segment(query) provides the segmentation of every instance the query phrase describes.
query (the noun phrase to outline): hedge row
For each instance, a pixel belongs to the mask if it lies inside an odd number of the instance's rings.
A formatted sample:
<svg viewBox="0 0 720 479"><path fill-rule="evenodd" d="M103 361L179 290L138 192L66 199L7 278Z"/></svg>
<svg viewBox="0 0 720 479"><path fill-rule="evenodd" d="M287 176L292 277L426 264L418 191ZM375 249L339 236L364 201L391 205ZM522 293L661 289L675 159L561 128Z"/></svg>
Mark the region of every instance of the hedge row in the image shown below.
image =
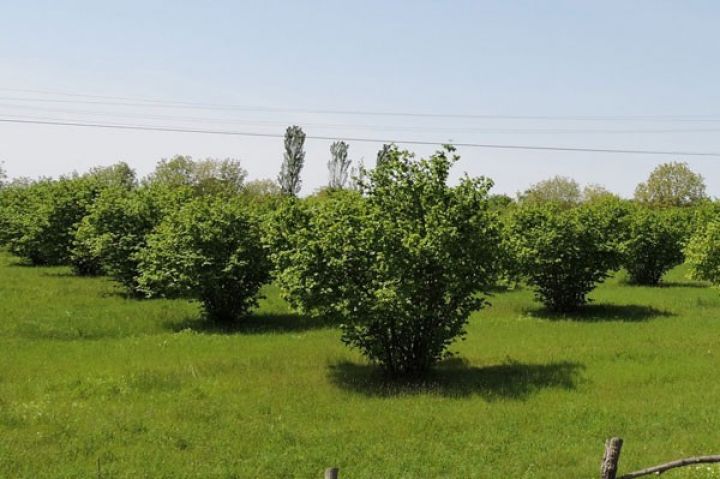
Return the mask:
<svg viewBox="0 0 720 479"><path fill-rule="evenodd" d="M652 285L687 255L694 277L720 282L720 224L715 203L707 202L698 207L655 209L608 195L569 208L552 202L519 204L498 201L489 194L493 185L491 179L463 177L454 187L448 184L449 172L457 157L449 145L426 159L415 160L409 152L389 147L374 170L360 170L357 190L332 190L303 199L283 195L265 185L245 186L243 169L227 160L220 165L181 157L162 163L151 177L139 183L125 164L59 179L9 184L0 189L0 240L10 251L33 264L71 264L78 274L108 274L135 296L185 297L199 300L210 320L222 322L242 320L256 304L261 286L275 278L291 305L310 315L332 317L342 328L342 339L393 374L420 374L447 355L449 345L463 334L470 313L485 306L487 292L501 282L523 281L534 289L539 300L549 309L566 312L582 306L595 286L623 266L631 282Z"/></svg>

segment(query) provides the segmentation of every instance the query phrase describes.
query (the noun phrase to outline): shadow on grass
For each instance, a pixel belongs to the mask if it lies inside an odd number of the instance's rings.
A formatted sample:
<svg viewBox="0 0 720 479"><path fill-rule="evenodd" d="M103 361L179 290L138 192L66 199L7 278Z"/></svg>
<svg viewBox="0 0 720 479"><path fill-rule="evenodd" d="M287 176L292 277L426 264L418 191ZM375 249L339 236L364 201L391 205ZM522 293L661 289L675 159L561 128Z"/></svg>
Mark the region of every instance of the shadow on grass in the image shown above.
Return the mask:
<svg viewBox="0 0 720 479"><path fill-rule="evenodd" d="M694 281L662 281L655 287L662 288L691 288L702 289L711 287L710 283L706 283Z"/></svg>
<svg viewBox="0 0 720 479"><path fill-rule="evenodd" d="M365 364L358 364L346 361L329 366L329 379L338 387L368 396L387 397L402 395L435 394L450 397L480 396L487 400L514 399L524 399L534 393L545 388L574 389L578 374L584 367L578 363L565 361L542 364L528 364L511 361L503 364L481 367L470 366L466 361L459 359L450 359L443 362L422 379L402 380L389 378L377 367Z"/></svg>
<svg viewBox="0 0 720 479"><path fill-rule="evenodd" d="M674 313L656 308L651 306L641 305L591 304L583 306L575 312L568 312L564 313L556 312L544 308L527 310L525 311L529 316L541 319L556 320L564 320L588 322L618 321L623 322L641 322L660 317L667 317L674 316Z"/></svg>
<svg viewBox="0 0 720 479"><path fill-rule="evenodd" d="M666 281L662 280L656 284L643 284L630 281L627 277L619 281L619 284L624 287L639 288L652 288L650 289L659 288L706 288L710 287L710 284L699 281Z"/></svg>
<svg viewBox="0 0 720 479"><path fill-rule="evenodd" d="M210 321L203 318L194 317L178 323L173 323L168 326L173 330L178 331L189 329L198 332L214 334L256 334L279 333L293 333L330 328L336 326L335 322L329 319L313 318L291 313L270 314L266 313L257 313L241 321L230 324L222 324Z"/></svg>

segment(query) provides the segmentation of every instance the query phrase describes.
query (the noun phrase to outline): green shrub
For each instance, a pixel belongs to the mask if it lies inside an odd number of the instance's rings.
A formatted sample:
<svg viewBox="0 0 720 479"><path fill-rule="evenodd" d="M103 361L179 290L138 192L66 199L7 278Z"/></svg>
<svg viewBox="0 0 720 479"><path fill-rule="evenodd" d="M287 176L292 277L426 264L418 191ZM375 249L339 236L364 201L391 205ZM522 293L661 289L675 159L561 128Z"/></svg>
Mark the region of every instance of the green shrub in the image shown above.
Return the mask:
<svg viewBox="0 0 720 479"><path fill-rule="evenodd" d="M11 252L37 265L53 265L68 264L75 230L97 193L96 185L92 180L82 177L68 177L57 180L42 180L22 188L18 193L23 202L12 209L8 220L9 230L6 238Z"/></svg>
<svg viewBox="0 0 720 479"><path fill-rule="evenodd" d="M449 354L447 347L463 334L469 314L483 306L486 300L479 293L494 283L498 268L499 227L496 215L488 211L488 191L493 184L485 178L463 178L455 188L447 185L448 171L457 158L449 147L424 160L414 161L409 153L393 147L388 149L375 170L364 174L360 186L362 193L336 192L321 201L289 201L273 220L270 237L279 281L292 303L317 314L333 315L342 325L342 339L391 374L418 375Z"/></svg>
<svg viewBox="0 0 720 479"><path fill-rule="evenodd" d="M651 209L644 207L636 207L630 217L628 232L628 238L623 245L623 265L628 272L630 282L638 284L651 285L657 285L664 273L683 261L683 227L678 221L676 215L666 210Z"/></svg>
<svg viewBox="0 0 720 479"><path fill-rule="evenodd" d="M610 271L619 267L620 257L619 244L622 234L611 235L610 230L622 223L621 208L607 205L600 207L581 206L567 211L551 205L520 207L509 221L506 240L507 248L513 254L519 274L535 289L537 298L548 308L555 311L566 312L574 310L587 302L587 295L596 285L607 277Z"/></svg>
<svg viewBox="0 0 720 479"><path fill-rule="evenodd" d="M139 287L150 295L199 299L209 319L225 323L241 318L256 304L260 287L270 279L270 264L261 241L259 222L239 199L225 199L200 196L165 218L147 238L147 246L137 254L141 273L138 279Z"/></svg>
<svg viewBox="0 0 720 479"><path fill-rule="evenodd" d="M0 246L9 246L10 241L15 237L20 234L21 228L21 221L29 207L29 200L32 193L29 189L31 182L14 182L16 183L4 184L0 191Z"/></svg>
<svg viewBox="0 0 720 479"><path fill-rule="evenodd" d="M694 279L709 281L716 285L720 284L720 219L715 219L698 230L689 242L685 250L686 260L690 267L689 276Z"/></svg>
<svg viewBox="0 0 720 479"><path fill-rule="evenodd" d="M286 197L285 202L272 216L268 226L266 238L284 297L295 309L307 314L318 316L341 316L347 311L355 293L371 279L373 258L367 254L367 239L360 234L364 221L369 221L366 201L359 193L345 190L332 192L320 199L312 197L304 200Z"/></svg>
<svg viewBox="0 0 720 479"><path fill-rule="evenodd" d="M72 262L77 267L83 264L98 264L103 272L109 275L119 282L132 294L139 294L137 279L139 274L137 254L145 247L147 236L171 210L176 209L191 197L191 190L187 187L167 187L163 185L152 185L133 190L118 188L110 188L101 193L82 220L76 232L72 254Z"/></svg>

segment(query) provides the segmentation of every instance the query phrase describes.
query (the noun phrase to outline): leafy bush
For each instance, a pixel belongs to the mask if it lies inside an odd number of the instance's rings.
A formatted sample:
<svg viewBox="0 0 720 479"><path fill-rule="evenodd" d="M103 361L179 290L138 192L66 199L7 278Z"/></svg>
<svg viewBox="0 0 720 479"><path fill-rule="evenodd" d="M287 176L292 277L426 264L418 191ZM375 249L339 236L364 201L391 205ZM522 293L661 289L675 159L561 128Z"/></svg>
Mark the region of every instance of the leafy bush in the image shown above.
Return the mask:
<svg viewBox="0 0 720 479"><path fill-rule="evenodd" d="M365 221L369 221L366 200L357 192L337 190L326 193L322 198L312 197L304 200L288 199L271 217L266 238L277 273L277 278L284 292L285 299L296 309L304 313L319 316L342 316L349 307L353 293L371 280L373 258L367 252L367 242L360 232Z"/></svg>
<svg viewBox="0 0 720 479"><path fill-rule="evenodd" d="M130 293L139 294L137 279L139 274L137 254L145 247L147 235L155 228L168 213L190 198L192 193L189 187L167 187L163 185L143 186L136 190L128 190L120 188L111 188L102 192L81 222L76 232L72 254L72 262L78 268L83 264L98 264L103 272L111 276L125 286Z"/></svg>
<svg viewBox="0 0 720 479"><path fill-rule="evenodd" d="M56 180L42 180L26 186L20 187L17 191L16 201L6 220L8 230L6 239L11 251L18 256L28 259L34 265L52 265L67 264L70 260L70 253L75 230L97 193L96 183L86 177L67 177Z"/></svg>
<svg viewBox="0 0 720 479"><path fill-rule="evenodd" d="M410 154L393 147L387 149L376 169L363 175L362 195L350 191L333 193L321 201L290 200L275 216L270 235L279 283L285 290L290 302L316 314L331 315L342 323L342 339L391 374L420 374L447 355L447 347L463 334L469 314L484 305L485 299L477 294L492 284L497 276L499 231L496 215L488 211L488 191L493 184L485 178L463 178L455 188L447 185L449 169L457 158L450 146L425 160L414 161Z"/></svg>
<svg viewBox="0 0 720 479"><path fill-rule="evenodd" d="M696 232L689 242L685 250L686 260L690 267L689 276L694 279L709 281L716 285L720 283L720 220L716 219L707 224Z"/></svg>
<svg viewBox="0 0 720 479"><path fill-rule="evenodd" d="M513 254L518 272L535 289L537 298L552 311L566 312L574 310L587 302L587 295L597 284L605 279L610 271L619 267L620 258L619 243L622 235L609 235L610 231L622 221L620 205L607 205L600 207L581 206L573 209L563 210L555 205L520 207L509 220L506 241L507 248Z"/></svg>
<svg viewBox="0 0 720 479"><path fill-rule="evenodd" d="M0 190L0 246L9 246L11 239L17 236L21 230L21 225L19 224L28 208L29 198L31 193L28 189L31 183L13 183L4 185Z"/></svg>
<svg viewBox="0 0 720 479"><path fill-rule="evenodd" d="M137 254L141 273L138 279L139 287L149 294L171 297L185 297L199 299L208 317L217 322L228 322L241 318L256 304L260 287L269 280L271 267L261 241L259 221L251 215L239 199L223 199L211 197L201 197L193 200L165 218L147 238L147 246Z"/></svg>
<svg viewBox="0 0 720 479"><path fill-rule="evenodd" d="M677 221L676 215L663 210L655 210L638 206L632 213L629 223L628 238L623 245L623 264L628 272L630 281L637 284L652 285L658 284L664 273L683 261L683 228Z"/></svg>

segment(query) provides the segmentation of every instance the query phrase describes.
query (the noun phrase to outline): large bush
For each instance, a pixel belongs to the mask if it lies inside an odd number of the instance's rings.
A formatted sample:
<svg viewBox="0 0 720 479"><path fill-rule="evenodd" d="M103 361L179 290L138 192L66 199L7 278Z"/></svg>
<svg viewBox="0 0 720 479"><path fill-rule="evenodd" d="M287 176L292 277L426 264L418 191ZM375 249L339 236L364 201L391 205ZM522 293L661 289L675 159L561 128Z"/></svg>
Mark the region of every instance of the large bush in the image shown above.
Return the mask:
<svg viewBox="0 0 720 479"><path fill-rule="evenodd" d="M70 260L70 255L75 229L87 211L97 193L96 183L86 177L69 177L56 180L43 180L18 188L16 202L9 212L6 222L8 228L6 240L12 253L39 265L52 265L67 264Z"/></svg>
<svg viewBox="0 0 720 479"><path fill-rule="evenodd" d="M156 184L132 190L112 188L103 191L89 209L88 213L82 220L76 232L72 254L72 261L77 269L89 264L97 264L103 272L121 283L132 294L139 294L137 279L139 274L137 254L146 246L146 237L170 211L180 208L182 204L190 198L192 193L189 188L180 186L172 187Z"/></svg>
<svg viewBox="0 0 720 479"><path fill-rule="evenodd" d="M292 303L301 305L307 311L334 316L342 325L343 342L359 349L364 355L392 374L419 374L448 354L448 346L463 334L468 315L486 302L479 293L492 284L497 276L499 234L497 217L488 210L488 191L493 184L485 178L463 178L455 188L447 185L449 169L456 159L450 146L425 160L414 161L410 154L393 147L388 149L375 170L363 175L360 193L338 191L321 201L303 202L293 199L279 212L271 229L279 281Z"/></svg>
<svg viewBox="0 0 720 479"><path fill-rule="evenodd" d="M628 272L630 281L637 284L652 285L658 284L664 273L683 261L683 226L678 220L677 215L669 211L639 207L631 213L628 229L628 237L623 246L623 264Z"/></svg>
<svg viewBox="0 0 720 479"><path fill-rule="evenodd" d="M147 239L147 247L138 253L141 274L138 278L139 287L150 294L171 297L186 297L200 300L209 319L226 323L243 317L256 304L260 287L269 280L271 267L261 240L259 221L252 215L240 199L224 199L212 197L200 197L191 201L177 211L167 216Z"/></svg>
<svg viewBox="0 0 720 479"><path fill-rule="evenodd" d="M622 235L610 233L614 228L618 228L622 220L622 208L611 205L600 207L581 206L567 211L551 205L520 207L508 222L506 242L508 250L513 254L518 272L535 290L538 298L546 307L554 311L565 312L574 310L587 302L587 295L596 285L607 277L610 271L619 267L620 258L619 245Z"/></svg>
<svg viewBox="0 0 720 479"><path fill-rule="evenodd" d="M720 220L716 219L706 224L696 232L690 240L685 250L686 260L690 267L689 276L694 279L710 281L714 284L720 284Z"/></svg>

